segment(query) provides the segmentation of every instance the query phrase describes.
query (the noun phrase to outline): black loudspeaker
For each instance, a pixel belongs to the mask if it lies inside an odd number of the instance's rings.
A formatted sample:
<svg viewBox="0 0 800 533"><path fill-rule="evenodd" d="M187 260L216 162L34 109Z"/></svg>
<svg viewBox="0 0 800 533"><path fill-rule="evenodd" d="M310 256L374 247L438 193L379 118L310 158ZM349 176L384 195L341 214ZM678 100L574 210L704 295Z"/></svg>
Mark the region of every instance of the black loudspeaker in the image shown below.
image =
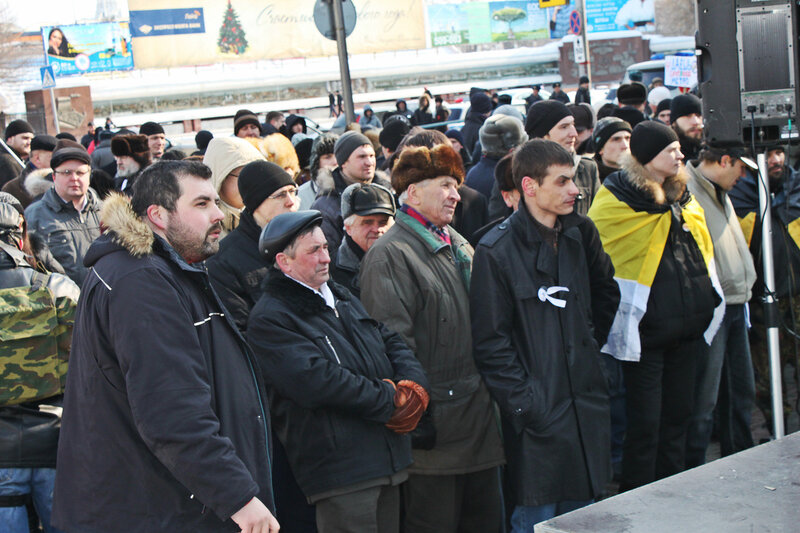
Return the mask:
<svg viewBox="0 0 800 533"><path fill-rule="evenodd" d="M750 144L754 136L756 146L766 146L800 140L795 122L800 96L798 89L798 32L797 3L793 0L697 0L698 31L696 41L698 52L698 84L702 98L706 137L710 145L721 146L743 143Z"/></svg>

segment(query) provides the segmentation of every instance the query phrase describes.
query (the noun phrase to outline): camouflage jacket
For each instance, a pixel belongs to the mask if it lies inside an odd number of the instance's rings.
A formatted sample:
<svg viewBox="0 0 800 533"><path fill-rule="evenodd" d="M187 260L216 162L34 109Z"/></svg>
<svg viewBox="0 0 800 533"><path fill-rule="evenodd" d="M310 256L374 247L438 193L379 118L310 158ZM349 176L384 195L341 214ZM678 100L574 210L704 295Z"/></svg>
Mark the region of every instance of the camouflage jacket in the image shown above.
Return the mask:
<svg viewBox="0 0 800 533"><path fill-rule="evenodd" d="M44 402L33 402L14 406L0 407L0 468L13 468L55 467L56 452L60 423L60 417L51 410L40 409L40 404L60 404L60 396ZM25 261L22 253L3 246L0 249L0 289L30 286L35 272ZM77 285L64 275L55 273L50 275L47 287L55 297L58 305L76 308L79 292ZM14 383L5 383L0 375L0 388L7 389Z"/></svg>

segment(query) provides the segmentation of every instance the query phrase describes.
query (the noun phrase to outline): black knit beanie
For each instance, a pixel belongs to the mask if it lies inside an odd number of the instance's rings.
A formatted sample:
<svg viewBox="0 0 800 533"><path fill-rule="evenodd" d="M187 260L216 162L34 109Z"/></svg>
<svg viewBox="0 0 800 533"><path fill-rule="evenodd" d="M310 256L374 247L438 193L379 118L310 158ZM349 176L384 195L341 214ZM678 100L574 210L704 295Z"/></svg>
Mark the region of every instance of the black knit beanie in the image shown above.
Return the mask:
<svg viewBox="0 0 800 533"><path fill-rule="evenodd" d="M645 165L657 156L661 151L674 142L679 141L677 135L673 129L658 121L645 121L640 123L633 129L631 139L630 147L632 155L641 165Z"/></svg>
<svg viewBox="0 0 800 533"><path fill-rule="evenodd" d="M238 178L238 188L247 212L253 213L269 196L282 187L295 184L290 174L275 163L262 160L257 160L249 163L242 168Z"/></svg>
<svg viewBox="0 0 800 533"><path fill-rule="evenodd" d="M673 98L670 104L670 118L671 122L675 122L677 118L694 114L702 115L702 107L701 100L692 94L682 94Z"/></svg>
<svg viewBox="0 0 800 533"><path fill-rule="evenodd" d="M153 122L146 122L142 124L139 130L139 134L148 136L152 135L161 134L166 134L163 128L160 124Z"/></svg>
<svg viewBox="0 0 800 533"><path fill-rule="evenodd" d="M26 133L35 133L31 125L27 122L18 118L17 120L12 121L6 126L5 135L5 139L8 140L9 138L19 134Z"/></svg>
<svg viewBox="0 0 800 533"><path fill-rule="evenodd" d="M662 112L666 110L670 110L671 112L671 104L672 100L671 98L667 98L663 100L657 105L656 111L655 113L656 117Z"/></svg>
<svg viewBox="0 0 800 533"><path fill-rule="evenodd" d="M340 166L344 164L349 158L352 153L361 146L366 145L372 146L372 142L364 135L355 131L349 131L342 135L336 142L334 148L334 152L337 163Z"/></svg>
<svg viewBox="0 0 800 533"><path fill-rule="evenodd" d="M525 130L531 139L544 137L556 124L566 117L572 116L565 104L557 100L544 100L535 103L529 108L525 125Z"/></svg>
<svg viewBox="0 0 800 533"><path fill-rule="evenodd" d="M205 153L208 145L213 138L213 134L207 130L199 130L195 136L195 142L197 147L199 151Z"/></svg>
<svg viewBox="0 0 800 533"><path fill-rule="evenodd" d="M599 120L593 131L593 136L595 151L599 152L613 135L621 131L632 132L631 124L617 117L607 117Z"/></svg>

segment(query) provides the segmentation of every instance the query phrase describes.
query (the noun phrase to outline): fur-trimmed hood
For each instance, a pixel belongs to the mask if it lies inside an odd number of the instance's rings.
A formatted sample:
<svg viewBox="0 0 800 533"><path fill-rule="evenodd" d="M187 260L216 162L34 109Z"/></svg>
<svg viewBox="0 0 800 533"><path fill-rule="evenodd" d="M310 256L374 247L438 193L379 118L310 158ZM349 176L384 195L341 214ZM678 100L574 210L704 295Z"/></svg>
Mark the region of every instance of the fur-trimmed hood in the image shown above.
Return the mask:
<svg viewBox="0 0 800 533"><path fill-rule="evenodd" d="M32 171L24 177L23 184L24 189L32 198L36 198L42 195L55 185L52 178L52 169L48 168L43 168Z"/></svg>
<svg viewBox="0 0 800 533"><path fill-rule="evenodd" d="M141 257L152 253L155 239L155 234L141 217L137 216L131 206L129 199L124 195L117 193L112 193L105 200L100 214L101 224L104 231L110 234L112 241L126 250L135 257Z"/></svg>
<svg viewBox="0 0 800 533"><path fill-rule="evenodd" d="M630 154L623 155L622 164L623 176L634 186L643 192L658 205L672 204L679 200L684 196L689 178L688 174L684 166L682 165L677 175L666 178L663 183L660 184L651 178L649 172Z"/></svg>

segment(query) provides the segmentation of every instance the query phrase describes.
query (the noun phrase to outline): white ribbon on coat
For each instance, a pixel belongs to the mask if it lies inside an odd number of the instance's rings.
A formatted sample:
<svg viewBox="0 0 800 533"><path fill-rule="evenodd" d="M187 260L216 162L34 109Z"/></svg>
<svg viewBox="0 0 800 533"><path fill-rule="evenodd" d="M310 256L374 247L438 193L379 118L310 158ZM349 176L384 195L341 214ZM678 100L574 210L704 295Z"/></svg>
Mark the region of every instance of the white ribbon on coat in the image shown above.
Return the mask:
<svg viewBox="0 0 800 533"><path fill-rule="evenodd" d="M561 286L553 286L548 288L544 287L540 287L538 291L538 297L542 303L546 301L557 307L561 308L565 308L566 304L566 300L564 299L554 298L552 295L558 292L564 291L569 292L569 288Z"/></svg>

